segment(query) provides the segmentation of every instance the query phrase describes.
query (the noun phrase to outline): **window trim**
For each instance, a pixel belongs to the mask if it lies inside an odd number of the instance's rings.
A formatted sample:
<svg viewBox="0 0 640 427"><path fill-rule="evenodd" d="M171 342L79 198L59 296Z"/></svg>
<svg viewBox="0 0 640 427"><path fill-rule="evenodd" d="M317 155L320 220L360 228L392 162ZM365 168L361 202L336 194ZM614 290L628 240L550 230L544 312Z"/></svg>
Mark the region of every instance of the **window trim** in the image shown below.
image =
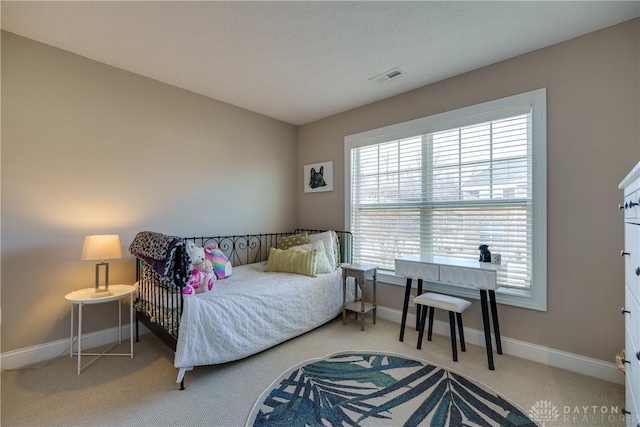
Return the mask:
<svg viewBox="0 0 640 427"><path fill-rule="evenodd" d="M348 231L351 227L351 149L397 139L401 139L464 125L468 124L471 117L478 122L489 120L499 111L507 109L516 109L522 106L531 106L533 196L533 224L532 287L527 290L504 288L496 289L496 299L498 303L547 312L547 138L546 87L536 90L404 122L345 136L344 140L345 190L345 226ZM460 286L437 283L428 283L429 290L470 298L479 299L477 290ZM378 281L392 284L405 286L405 278L380 270Z"/></svg>

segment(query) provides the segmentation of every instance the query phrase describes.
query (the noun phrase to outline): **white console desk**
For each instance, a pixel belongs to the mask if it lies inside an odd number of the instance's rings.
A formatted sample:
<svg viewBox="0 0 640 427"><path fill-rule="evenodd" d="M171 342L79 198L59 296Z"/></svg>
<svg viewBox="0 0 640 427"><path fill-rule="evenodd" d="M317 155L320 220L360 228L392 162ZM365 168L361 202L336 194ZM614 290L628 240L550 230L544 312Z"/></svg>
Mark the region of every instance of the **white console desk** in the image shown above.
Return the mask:
<svg viewBox="0 0 640 427"><path fill-rule="evenodd" d="M499 286L497 282L497 273L504 265L495 264L474 260L459 258L436 256L425 254L414 254L395 258L395 274L406 277L406 285L399 341L403 341L408 308L413 278L418 280L418 295L423 294L423 281L450 284L469 286L477 288L480 294L485 340L489 369L494 371L494 365L488 305L490 302L497 353L502 354L500 334L495 295L495 291ZM416 307L416 320L420 319L420 307Z"/></svg>

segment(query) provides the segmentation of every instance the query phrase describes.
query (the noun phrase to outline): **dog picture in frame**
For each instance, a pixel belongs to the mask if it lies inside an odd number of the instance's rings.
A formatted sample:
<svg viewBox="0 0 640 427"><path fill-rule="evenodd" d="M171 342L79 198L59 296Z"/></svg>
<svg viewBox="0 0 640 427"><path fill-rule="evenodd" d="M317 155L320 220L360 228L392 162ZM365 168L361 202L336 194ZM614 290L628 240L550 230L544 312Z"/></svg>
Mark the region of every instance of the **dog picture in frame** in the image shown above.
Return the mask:
<svg viewBox="0 0 640 427"><path fill-rule="evenodd" d="M304 167L304 193L322 192L333 191L333 160L324 162L306 165Z"/></svg>

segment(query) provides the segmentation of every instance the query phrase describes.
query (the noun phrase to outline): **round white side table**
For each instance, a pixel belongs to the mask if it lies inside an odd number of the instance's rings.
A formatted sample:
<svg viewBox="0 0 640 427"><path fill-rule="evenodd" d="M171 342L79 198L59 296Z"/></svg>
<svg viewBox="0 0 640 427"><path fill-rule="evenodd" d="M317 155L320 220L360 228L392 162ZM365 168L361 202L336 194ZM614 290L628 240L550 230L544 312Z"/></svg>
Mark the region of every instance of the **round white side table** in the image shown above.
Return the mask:
<svg viewBox="0 0 640 427"><path fill-rule="evenodd" d="M71 305L70 358L74 355L73 349L74 329L74 306L78 305L78 320L77 345L76 354L78 359L77 370L77 374L80 375L82 370L87 367L101 356L129 356L133 359L133 326L134 322L133 313L134 295L138 288L133 285L109 285L110 296L101 297L91 297L94 292L93 287L72 292L66 295L65 298ZM119 301L125 298L129 298L130 302L130 353L106 353L116 345L122 342L122 308L120 303L118 303L119 318L118 329L118 341L101 353L82 353L82 321L83 305L103 304L108 302ZM96 356L84 366L81 365L81 356Z"/></svg>

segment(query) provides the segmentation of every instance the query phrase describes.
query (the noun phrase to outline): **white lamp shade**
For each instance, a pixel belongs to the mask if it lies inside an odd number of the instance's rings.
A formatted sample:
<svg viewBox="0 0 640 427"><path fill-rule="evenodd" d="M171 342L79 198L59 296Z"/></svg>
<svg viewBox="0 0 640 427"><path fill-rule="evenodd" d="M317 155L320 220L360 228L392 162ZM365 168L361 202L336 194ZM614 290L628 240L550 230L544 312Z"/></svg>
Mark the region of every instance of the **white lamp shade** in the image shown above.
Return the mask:
<svg viewBox="0 0 640 427"><path fill-rule="evenodd" d="M81 260L97 260L118 259L122 258L121 244L120 243L119 235L89 235L85 237L81 255Z"/></svg>

